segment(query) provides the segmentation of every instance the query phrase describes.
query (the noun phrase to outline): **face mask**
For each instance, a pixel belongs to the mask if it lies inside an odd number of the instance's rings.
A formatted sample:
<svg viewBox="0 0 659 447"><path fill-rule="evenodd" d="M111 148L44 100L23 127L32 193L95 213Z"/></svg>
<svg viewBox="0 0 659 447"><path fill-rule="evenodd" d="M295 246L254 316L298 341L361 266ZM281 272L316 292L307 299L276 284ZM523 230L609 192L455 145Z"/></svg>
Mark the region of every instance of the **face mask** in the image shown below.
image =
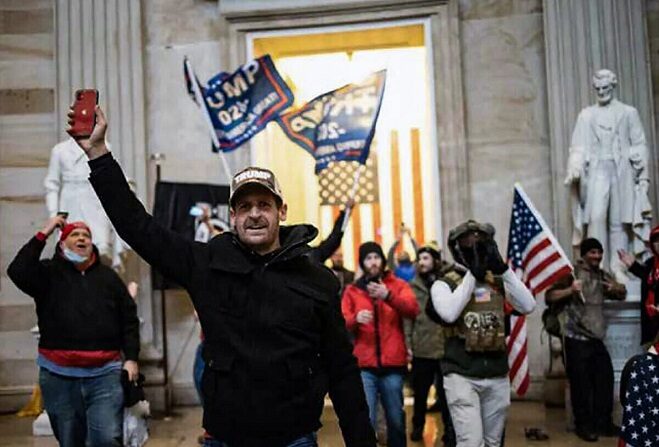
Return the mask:
<svg viewBox="0 0 659 447"><path fill-rule="evenodd" d="M66 248L63 248L62 252L64 257L69 261L74 263L77 264L83 263L87 261L88 257L80 255Z"/></svg>

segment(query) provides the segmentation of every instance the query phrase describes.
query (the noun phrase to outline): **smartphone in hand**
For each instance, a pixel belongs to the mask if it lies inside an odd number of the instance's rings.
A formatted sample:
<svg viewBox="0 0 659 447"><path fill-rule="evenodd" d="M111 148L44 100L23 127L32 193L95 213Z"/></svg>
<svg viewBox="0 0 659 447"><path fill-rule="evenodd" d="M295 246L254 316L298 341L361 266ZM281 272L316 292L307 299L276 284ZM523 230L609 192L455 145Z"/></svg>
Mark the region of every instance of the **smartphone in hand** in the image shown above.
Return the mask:
<svg viewBox="0 0 659 447"><path fill-rule="evenodd" d="M69 214L67 211L58 211L56 215L62 217L66 220L68 218ZM60 225L57 226L61 229L62 229L62 226Z"/></svg>
<svg viewBox="0 0 659 447"><path fill-rule="evenodd" d="M96 123L96 118L95 107L98 103L98 91L94 89L84 89L75 91L75 97L73 107L73 124L68 131L69 135L75 139L79 139L88 138L91 134Z"/></svg>

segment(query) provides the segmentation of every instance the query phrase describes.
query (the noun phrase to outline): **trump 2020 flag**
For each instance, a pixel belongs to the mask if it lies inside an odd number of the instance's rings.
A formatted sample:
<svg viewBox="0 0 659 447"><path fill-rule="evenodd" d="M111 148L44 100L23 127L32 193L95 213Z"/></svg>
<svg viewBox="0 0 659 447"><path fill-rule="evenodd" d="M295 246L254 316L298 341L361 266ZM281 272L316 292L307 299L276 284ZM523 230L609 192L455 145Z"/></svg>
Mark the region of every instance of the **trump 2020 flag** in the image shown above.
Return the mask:
<svg viewBox="0 0 659 447"><path fill-rule="evenodd" d="M247 141L264 128L268 122L274 119L293 103L293 94L278 73L269 55L265 55L242 66L232 74L220 73L210 79L205 87L201 85L193 71L189 60L184 59L184 73L188 92L201 108L210 131L215 152L223 151L228 153Z"/></svg>
<svg viewBox="0 0 659 447"><path fill-rule="evenodd" d="M508 243L507 258L512 271L518 275L535 296L542 293L560 278L572 272L572 265L555 238L548 226L523 189L520 184L515 184ZM511 331L507 341L509 372L512 387L518 395L523 396L526 392L530 383L527 350L527 329L525 316L512 316L510 321Z"/></svg>
<svg viewBox="0 0 659 447"><path fill-rule="evenodd" d="M326 168L330 162L345 160L358 162L364 164L367 159L382 101L386 77L386 69L372 74L360 83L349 84L317 97L298 109L281 115L277 121L288 137L312 155L316 159L315 174Z"/></svg>

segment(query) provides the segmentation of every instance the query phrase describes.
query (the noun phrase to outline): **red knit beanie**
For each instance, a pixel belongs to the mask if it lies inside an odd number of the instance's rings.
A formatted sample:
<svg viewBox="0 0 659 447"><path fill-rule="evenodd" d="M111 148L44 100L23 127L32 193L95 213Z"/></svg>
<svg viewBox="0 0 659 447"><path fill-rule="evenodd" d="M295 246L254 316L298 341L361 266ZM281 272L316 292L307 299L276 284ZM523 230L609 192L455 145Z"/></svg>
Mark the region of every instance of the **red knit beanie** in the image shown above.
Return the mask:
<svg viewBox="0 0 659 447"><path fill-rule="evenodd" d="M76 229L84 229L88 231L91 238L91 231L87 224L81 221L69 223L63 227L60 237L59 242L64 241L70 234L70 233Z"/></svg>

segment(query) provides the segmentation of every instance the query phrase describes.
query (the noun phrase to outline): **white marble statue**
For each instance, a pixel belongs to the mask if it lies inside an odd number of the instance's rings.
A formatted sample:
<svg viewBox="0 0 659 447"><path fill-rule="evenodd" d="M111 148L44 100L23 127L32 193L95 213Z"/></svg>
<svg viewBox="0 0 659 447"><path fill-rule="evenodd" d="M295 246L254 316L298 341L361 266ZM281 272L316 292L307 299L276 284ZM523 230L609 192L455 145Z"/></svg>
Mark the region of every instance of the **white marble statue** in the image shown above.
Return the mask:
<svg viewBox="0 0 659 447"><path fill-rule="evenodd" d="M584 109L579 113L572 137L565 183L571 187L573 225L573 245L578 245L584 236L598 238L604 248L605 266L613 272L617 280L626 282L625 270L615 252L620 249L633 252L637 257L641 258L646 250L644 242L648 240L651 223L651 206L648 198L649 178L648 153L643 127L636 109L615 99L614 93L618 78L612 71L604 69L596 72L593 78L593 86L596 91L597 103Z"/></svg>
<svg viewBox="0 0 659 447"><path fill-rule="evenodd" d="M124 242L117 236L88 179L90 171L85 154L71 137L53 147L51 154L47 176L43 182L46 189L46 203L49 215L53 216L59 211L69 212L68 222L83 221L87 223L92 231L94 242L102 256L111 259L113 267L118 267L121 263L121 254L127 248Z"/></svg>

